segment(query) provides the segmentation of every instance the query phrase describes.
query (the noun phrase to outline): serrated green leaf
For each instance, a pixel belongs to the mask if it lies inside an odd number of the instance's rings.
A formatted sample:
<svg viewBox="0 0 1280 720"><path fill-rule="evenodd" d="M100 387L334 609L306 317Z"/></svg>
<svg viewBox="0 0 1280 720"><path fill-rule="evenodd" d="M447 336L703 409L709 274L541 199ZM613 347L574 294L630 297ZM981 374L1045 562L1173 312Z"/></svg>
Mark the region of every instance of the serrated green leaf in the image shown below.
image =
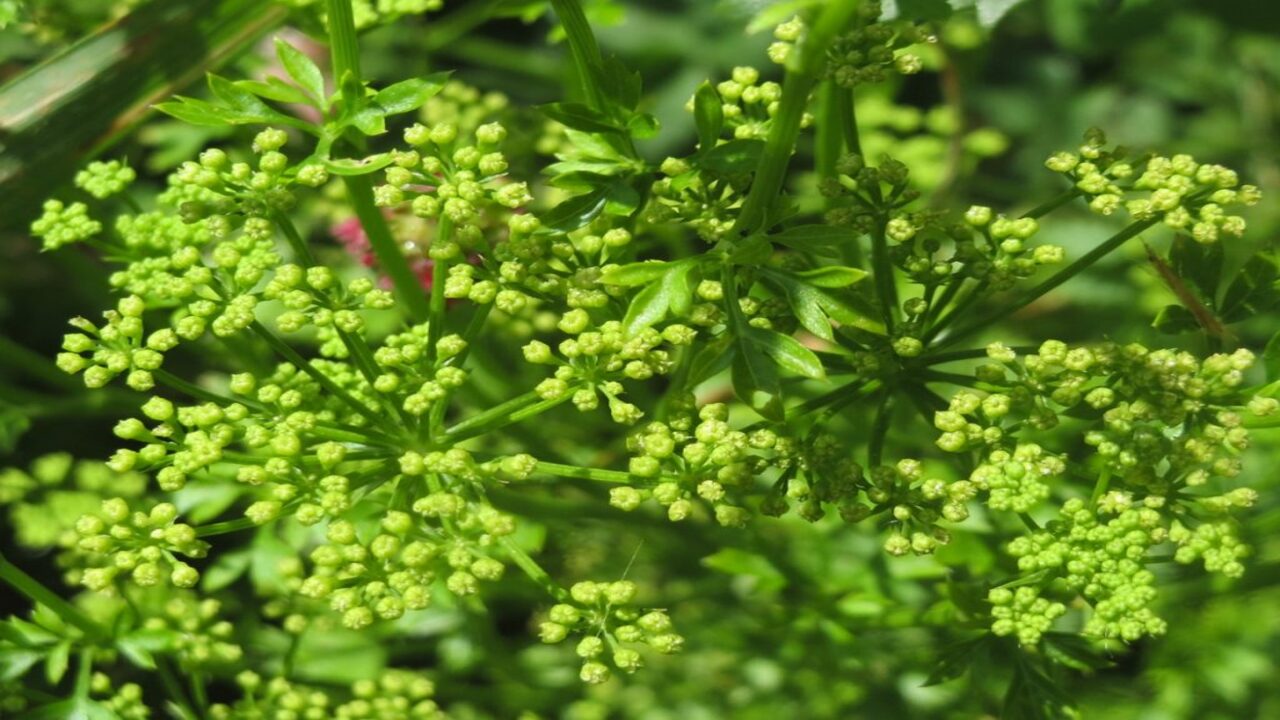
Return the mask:
<svg viewBox="0 0 1280 720"><path fill-rule="evenodd" d="M1042 645L1045 656L1057 663L1076 670L1088 672L1111 667L1114 663L1102 655L1098 649L1082 636L1068 633L1053 632L1042 635Z"/></svg>
<svg viewBox="0 0 1280 720"><path fill-rule="evenodd" d="M849 267L837 266L827 266L795 273L797 276L813 286L825 288L839 288L846 287L863 279L868 275L865 271Z"/></svg>
<svg viewBox="0 0 1280 720"><path fill-rule="evenodd" d="M1163 333L1170 334L1179 334L1196 330L1200 327L1194 314L1181 305L1171 304L1161 309L1157 314L1151 326Z"/></svg>
<svg viewBox="0 0 1280 720"><path fill-rule="evenodd" d="M301 89L310 94L316 103L324 103L326 96L323 74L320 69L310 57L287 42L278 37L274 41L277 56L287 73Z"/></svg>
<svg viewBox="0 0 1280 720"><path fill-rule="evenodd" d="M22 720L119 720L119 716L103 704L85 697L75 697L38 707L21 716Z"/></svg>
<svg viewBox="0 0 1280 720"><path fill-rule="evenodd" d="M706 153L715 146L720 136L724 124L723 103L718 93L709 82L704 82L696 91L694 99L694 112L699 142L699 150Z"/></svg>
<svg viewBox="0 0 1280 720"><path fill-rule="evenodd" d="M623 320L623 325L627 335L632 336L647 327L659 322L671 311L680 314L687 313L692 301L693 290L689 281L692 266L686 263L674 263L655 281L639 292L633 299Z"/></svg>
<svg viewBox="0 0 1280 720"><path fill-rule="evenodd" d="M759 347L751 343L741 341L737 343L731 367L731 376L735 393L740 400L767 419L781 422L785 416L782 400L781 385L773 361L769 359Z"/></svg>
<svg viewBox="0 0 1280 720"><path fill-rule="evenodd" d="M239 124L235 115L224 108L202 100L178 96L176 100L155 105L154 109L189 124L200 126L215 127L223 127Z"/></svg>
<svg viewBox="0 0 1280 720"><path fill-rule="evenodd" d="M396 83L380 90L373 97L373 102L383 109L386 115L400 114L415 111L423 105L443 88L451 73L447 72L440 72L421 78L413 78Z"/></svg>
<svg viewBox="0 0 1280 720"><path fill-rule="evenodd" d="M642 79L641 74L615 55L610 55L603 59L601 72L605 94L624 110L634 110L638 104L641 96L642 86Z"/></svg>
<svg viewBox="0 0 1280 720"><path fill-rule="evenodd" d="M341 176L350 176L363 175L378 171L388 166L394 160L389 153L380 153L361 159L349 158L335 159L327 158L322 161L325 166L331 173Z"/></svg>
<svg viewBox="0 0 1280 720"><path fill-rule="evenodd" d="M771 330L756 328L749 328L746 334L746 340L751 344L758 346L781 367L794 373L814 379L824 379L826 375L824 367L815 352L805 347L794 337Z"/></svg>
<svg viewBox="0 0 1280 720"><path fill-rule="evenodd" d="M271 76L266 81L248 80L239 80L234 82L237 86L259 97L278 102L301 104L307 104L311 102L308 96L300 89L292 85L285 83L278 78Z"/></svg>
<svg viewBox="0 0 1280 720"><path fill-rule="evenodd" d="M752 139L738 139L715 146L698 160L699 167L715 174L727 175L751 172L757 167L764 148L763 141Z"/></svg>
<svg viewBox="0 0 1280 720"><path fill-rule="evenodd" d="M543 226L549 229L566 233L584 226L596 218L604 209L610 188L602 187L585 194L569 198L540 216Z"/></svg>
<svg viewBox="0 0 1280 720"><path fill-rule="evenodd" d="M788 228L777 234L768 236L771 241L800 251L815 252L835 248L852 243L855 239L854 233L851 228L819 224L806 224Z"/></svg>
<svg viewBox="0 0 1280 720"><path fill-rule="evenodd" d="M572 129L590 133L618 133L622 130L604 114L582 103L568 102L560 102L541 105L537 108L546 116Z"/></svg>
<svg viewBox="0 0 1280 720"><path fill-rule="evenodd" d="M939 654L937 663L931 673L923 683L921 687L927 687L939 684L958 678L976 663L980 663L983 659L983 651L989 638L985 633L978 637L960 641L942 649Z"/></svg>
<svg viewBox="0 0 1280 720"><path fill-rule="evenodd" d="M201 574L201 588L207 592L214 592L230 585L243 576L249 566L252 559L252 554L248 549L231 552L221 553Z"/></svg>
<svg viewBox="0 0 1280 720"><path fill-rule="evenodd" d="M726 335L715 339L705 345L695 354L690 363L687 381L690 387L694 387L730 367L736 356L736 346L732 337Z"/></svg>
<svg viewBox="0 0 1280 720"><path fill-rule="evenodd" d="M665 261L653 260L647 260L608 268L601 274L601 282L612 285L633 286L646 284L661 277L669 270L673 263Z"/></svg>
<svg viewBox="0 0 1280 720"><path fill-rule="evenodd" d="M249 123L253 122L268 123L283 115L273 109L256 96L228 79L211 72L207 78L208 86L215 96L223 102L226 109L241 122Z"/></svg>
<svg viewBox="0 0 1280 720"><path fill-rule="evenodd" d="M626 125L627 130L631 137L641 140L656 137L659 133L661 129L661 124L657 117L648 113L637 113L629 118Z"/></svg>

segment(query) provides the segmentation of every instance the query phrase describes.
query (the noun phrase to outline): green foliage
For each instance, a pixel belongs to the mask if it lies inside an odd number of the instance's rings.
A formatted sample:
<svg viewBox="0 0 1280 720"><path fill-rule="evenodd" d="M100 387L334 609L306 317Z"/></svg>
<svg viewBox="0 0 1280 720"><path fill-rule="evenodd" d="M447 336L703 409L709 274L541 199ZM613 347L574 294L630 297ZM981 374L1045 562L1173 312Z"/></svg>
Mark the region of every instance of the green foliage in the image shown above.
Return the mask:
<svg viewBox="0 0 1280 720"><path fill-rule="evenodd" d="M49 256L86 252L103 262L115 301L71 322L55 366L97 393L129 393L105 463L56 453L0 474L0 498L22 557L0 557L0 579L23 600L0 626L0 710L37 717L350 718L694 716L1075 718L1133 657L1178 667L1187 599L1229 603L1231 588L1275 589L1274 505L1265 471L1280 408L1274 337L1258 341L1248 322L1277 305L1276 256L1242 241L1262 192L1219 163L1112 147L1098 129L1045 162L1057 192L999 203L972 182L974 129L954 104L941 120L899 119L892 89L948 64L964 33L987 33L1017 2L781 2L763 10L749 27L774 33L758 50L783 68L736 65L680 89L686 115L662 128L637 71L598 44L588 9L573 0L549 3L564 35L572 88L559 99L522 108L443 73L404 69L388 83L365 78L356 28L439 9L439 2L324 2L319 15L331 43L327 68L300 38L275 38L270 73L209 74L204 95L176 96L156 109L196 128L206 147L159 179L124 158L88 163L30 226ZM1125 312L1082 319L1070 344L1032 320L1130 250L1167 293L1149 314L1124 284ZM491 11L539 17L542 3L450 10L440 22L481 23ZM1227 619L1216 647L1258 660ZM1190 338L1186 346L1151 349L1151 326ZM13 437L39 416L15 404Z"/></svg>

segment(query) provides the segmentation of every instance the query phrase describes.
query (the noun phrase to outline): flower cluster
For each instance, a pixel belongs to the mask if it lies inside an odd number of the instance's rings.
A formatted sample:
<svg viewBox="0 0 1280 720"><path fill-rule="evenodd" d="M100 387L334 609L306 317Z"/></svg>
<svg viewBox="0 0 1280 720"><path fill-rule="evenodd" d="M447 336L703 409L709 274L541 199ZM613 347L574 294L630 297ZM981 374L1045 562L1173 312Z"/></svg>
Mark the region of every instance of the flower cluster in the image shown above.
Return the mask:
<svg viewBox="0 0 1280 720"><path fill-rule="evenodd" d="M140 586L152 586L167 582L179 588L193 587L199 578L198 570L175 555L202 559L207 553L210 544L199 539L191 525L175 522L179 511L170 503L157 503L147 512L131 511L123 498L111 498L103 502L97 513L82 515L74 528L79 537L74 549L83 555L79 563L84 569L78 573L80 583L91 590L105 591L125 577Z"/></svg>
<svg viewBox="0 0 1280 720"><path fill-rule="evenodd" d="M1095 128L1086 134L1084 143L1076 153L1063 151L1052 156L1046 161L1047 168L1065 175L1073 181L1075 189L1089 199L1091 210L1108 216L1122 206L1137 221L1159 221L1170 228L1188 233L1200 243L1215 243L1222 235L1241 236L1246 227L1244 218L1226 213L1230 207L1255 205L1261 197L1258 188L1251 185L1241 185L1236 172L1220 165L1199 163L1191 155L1159 156L1131 159L1124 148L1107 149L1106 136Z"/></svg>
<svg viewBox="0 0 1280 720"><path fill-rule="evenodd" d="M583 661L579 675L585 683L596 684L606 681L611 675L610 666L604 662L607 653L614 667L625 673L633 673L643 665L643 657L634 645L645 645L665 655L681 651L684 639L674 632L670 619L664 610L642 610L632 607L638 591L635 583L623 580L608 583L585 581L574 584L569 590L567 600L550 608L546 620L540 626L539 633L543 642L552 644L562 642L571 635L581 635L575 651Z"/></svg>

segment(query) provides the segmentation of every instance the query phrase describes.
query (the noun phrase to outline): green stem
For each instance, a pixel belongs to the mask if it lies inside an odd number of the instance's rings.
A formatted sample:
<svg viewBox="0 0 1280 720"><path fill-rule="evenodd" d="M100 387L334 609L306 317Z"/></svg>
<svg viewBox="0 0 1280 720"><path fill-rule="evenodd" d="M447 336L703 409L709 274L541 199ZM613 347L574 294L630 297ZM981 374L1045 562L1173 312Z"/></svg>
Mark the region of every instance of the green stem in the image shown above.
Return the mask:
<svg viewBox="0 0 1280 720"><path fill-rule="evenodd" d="M0 362L18 370L53 387L77 391L83 387L81 382L73 376L62 371L43 354L36 352L5 336L0 334Z"/></svg>
<svg viewBox="0 0 1280 720"><path fill-rule="evenodd" d="M448 263L441 259L433 259L432 282L429 311L427 348L426 353L428 366L434 368L438 352L437 345L443 334L447 303L444 292L448 267ZM441 244L450 242L454 227L448 216L442 214L438 223L436 235L432 242Z"/></svg>
<svg viewBox="0 0 1280 720"><path fill-rule="evenodd" d="M568 465L543 461L538 461L537 470L543 473L560 477L591 480L591 481L615 484L626 484L632 482L633 478L625 472Z"/></svg>
<svg viewBox="0 0 1280 720"><path fill-rule="evenodd" d="M876 220L876 225L871 235L872 243L872 261L876 293L882 306L883 317L887 333L892 335L898 308L896 280L888 251L888 243L886 235L886 220L881 218Z"/></svg>
<svg viewBox="0 0 1280 720"><path fill-rule="evenodd" d="M836 167L842 148L842 140L840 132L840 113L837 107L839 91L832 80L826 80L820 88L818 117L815 130L815 170L820 178L833 178L836 174Z"/></svg>
<svg viewBox="0 0 1280 720"><path fill-rule="evenodd" d="M374 201L371 179L367 176L344 176L343 180L353 207L381 269L390 279L396 294L407 309L414 322L423 322L427 318L429 306L420 284L391 233L384 217ZM349 85L342 80L349 74L358 87L361 83L358 41L351 6L351 0L326 0L328 19L330 47L335 82L342 89ZM345 98L346 103L354 103L362 98Z"/></svg>
<svg viewBox="0 0 1280 720"><path fill-rule="evenodd" d="M335 83L340 86L343 76L350 71L357 81L361 78L358 40L355 26L351 0L326 0L327 23L333 72Z"/></svg>
<svg viewBox="0 0 1280 720"><path fill-rule="evenodd" d="M50 608L61 618L79 629L91 640L101 640L109 637L109 632L92 619L76 606L64 599L8 560L0 554L0 580L10 586L33 602Z"/></svg>
<svg viewBox="0 0 1280 720"><path fill-rule="evenodd" d="M316 260L304 238L300 234L290 219L284 213L277 212L272 215L275 223L282 231L298 259L305 265L309 267L317 264Z"/></svg>
<svg viewBox="0 0 1280 720"><path fill-rule="evenodd" d="M559 602L572 602L569 593L561 586L531 557L508 536L503 536L499 541L511 560L533 581Z"/></svg>
<svg viewBox="0 0 1280 720"><path fill-rule="evenodd" d="M848 88L837 88L836 93L836 102L839 120L847 151L853 154L862 155L862 149L856 115L856 103L852 89Z"/></svg>
<svg viewBox="0 0 1280 720"><path fill-rule="evenodd" d="M929 366L959 361L985 358L989 356L986 348L975 348L973 349L963 350L944 353L923 355L920 359L923 364ZM1019 354L1035 353L1039 349L1034 346L1016 346L1010 348Z"/></svg>
<svg viewBox="0 0 1280 720"><path fill-rule="evenodd" d="M1019 298L1003 303L999 307L982 317L959 328L953 333L934 345L938 348L947 347L1020 310L1067 281L1119 247L1128 240L1136 236L1160 222L1158 217L1133 223L1102 243L1067 267L1060 271L1025 293Z"/></svg>
<svg viewBox="0 0 1280 720"><path fill-rule="evenodd" d="M880 466L882 461L884 445L891 422L894 407L893 398L893 393L887 388L876 412L871 431L871 436L868 449L868 469L874 469Z"/></svg>
<svg viewBox="0 0 1280 720"><path fill-rule="evenodd" d="M1024 213L1021 217L1026 218L1039 218L1064 205L1080 195L1080 191L1075 188L1071 188Z"/></svg>
<svg viewBox="0 0 1280 720"><path fill-rule="evenodd" d="M250 327L257 334L280 356L311 377L327 392L334 396L370 421L375 426L392 435L395 435L395 428L387 425L384 418L348 393L331 380L328 376L305 359L291 347L277 337L258 321L254 321Z"/></svg>
<svg viewBox="0 0 1280 720"><path fill-rule="evenodd" d="M1110 470L1103 468L1097 480L1090 499L1090 508L1096 508L1098 502L1101 498L1108 490L1111 478Z"/></svg>
<svg viewBox="0 0 1280 720"><path fill-rule="evenodd" d="M571 396L575 388L571 388L561 397L543 400L534 390L523 394L460 422L444 431L443 436L453 443L489 432L548 410L568 400Z"/></svg>
<svg viewBox="0 0 1280 720"><path fill-rule="evenodd" d="M73 694L74 697L83 698L88 698L91 691L92 672L95 650L93 647L87 647L79 655L79 662Z"/></svg>
<svg viewBox="0 0 1280 720"><path fill-rule="evenodd" d="M858 0L830 0L824 8L789 61L777 114L773 117L769 135L752 184L734 226L735 234L747 234L764 229L771 210L781 191L788 164L798 137L801 121L811 93L825 60L826 50L837 34L845 29L853 17L859 4Z"/></svg>

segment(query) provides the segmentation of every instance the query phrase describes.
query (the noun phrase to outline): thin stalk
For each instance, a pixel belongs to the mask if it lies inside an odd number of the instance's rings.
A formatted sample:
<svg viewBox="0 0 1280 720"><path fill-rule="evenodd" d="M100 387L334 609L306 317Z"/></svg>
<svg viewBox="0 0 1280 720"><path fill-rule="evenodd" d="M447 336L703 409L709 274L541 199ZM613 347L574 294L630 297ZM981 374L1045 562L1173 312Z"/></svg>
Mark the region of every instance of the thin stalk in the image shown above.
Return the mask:
<svg viewBox="0 0 1280 720"><path fill-rule="evenodd" d="M561 586L531 557L508 536L502 536L499 541L503 548L510 558L532 581L543 589L552 597L560 602L571 602L568 591Z"/></svg>
<svg viewBox="0 0 1280 720"><path fill-rule="evenodd" d="M277 337L258 321L254 321L250 327L257 334L281 357L313 378L321 387L370 421L376 426L392 435L396 434L395 429L386 425L385 419L341 388L325 374L300 355L291 347Z"/></svg>
<svg viewBox="0 0 1280 720"><path fill-rule="evenodd" d="M1024 213L1021 217L1026 218L1039 218L1060 207L1066 204L1080 195L1080 191L1073 187Z"/></svg>
<svg viewBox="0 0 1280 720"><path fill-rule="evenodd" d="M1160 222L1158 217L1133 223L1102 243L1067 267L1047 279L1018 298L1002 304L991 312L982 317L960 328L934 345L938 348L947 347L1020 310L1067 281L1119 247L1128 240L1136 236Z"/></svg>
<svg viewBox="0 0 1280 720"><path fill-rule="evenodd" d="M925 364L929 366L959 361L985 358L989 356L986 348L975 348L972 349L925 355L919 359ZM1035 346L1016 346L1011 349L1020 354L1025 354L1038 352Z"/></svg>
<svg viewBox="0 0 1280 720"><path fill-rule="evenodd" d="M71 390L79 390L84 386L77 378L60 370L57 366L41 353L36 352L0 334L0 362L16 369L51 386Z"/></svg>
<svg viewBox="0 0 1280 720"><path fill-rule="evenodd" d="M562 396L549 399L541 399L537 393L532 391L516 397L446 429L442 435L450 442L456 442L483 434L537 415L568 401L576 388L571 388Z"/></svg>
<svg viewBox="0 0 1280 720"><path fill-rule="evenodd" d="M34 603L44 605L52 610L61 618L79 629L91 640L101 640L110 637L109 632L77 607L60 596L8 560L0 554L0 580Z"/></svg>
<svg viewBox="0 0 1280 720"><path fill-rule="evenodd" d="M428 366L435 367L438 350L437 345L443 334L443 328L447 307L447 301L444 294L448 265L443 259L433 259L432 284L429 309L428 334L426 353ZM441 214L433 244L450 242L454 226L447 215Z"/></svg>
<svg viewBox="0 0 1280 720"><path fill-rule="evenodd" d="M829 46L836 36L848 26L859 5L858 0L832 0L827 3L798 48L792 54L784 80L782 96L749 192L739 212L734 228L736 234L746 234L764 229L770 211L782 188L786 172L800 129L800 123Z"/></svg>
<svg viewBox="0 0 1280 720"><path fill-rule="evenodd" d="M892 334L898 309L898 302L896 282L891 261L889 257L886 233L886 221L882 218L878 218L871 236L872 242L872 259L875 288L882 307L882 313L887 333Z"/></svg>
<svg viewBox="0 0 1280 720"><path fill-rule="evenodd" d="M587 480L615 484L629 484L633 479L629 473L617 471L568 465L542 461L537 461L537 471L554 476Z"/></svg>
<svg viewBox="0 0 1280 720"><path fill-rule="evenodd" d="M876 412L871 431L871 436L868 449L868 469L878 468L882 462L884 446L894 410L893 393L887 388Z"/></svg>

